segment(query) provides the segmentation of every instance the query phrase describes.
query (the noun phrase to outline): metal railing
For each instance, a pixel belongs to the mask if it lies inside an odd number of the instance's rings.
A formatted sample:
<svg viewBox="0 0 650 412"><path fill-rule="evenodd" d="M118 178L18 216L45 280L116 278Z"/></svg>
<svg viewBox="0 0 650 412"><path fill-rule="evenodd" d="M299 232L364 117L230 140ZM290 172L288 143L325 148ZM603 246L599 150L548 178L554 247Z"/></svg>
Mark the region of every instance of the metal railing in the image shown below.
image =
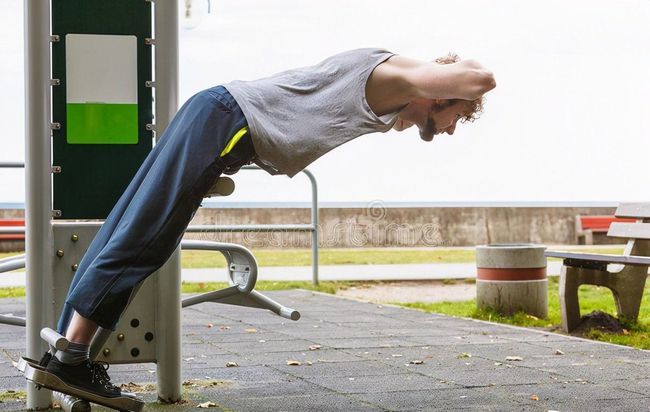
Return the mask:
<svg viewBox="0 0 650 412"><path fill-rule="evenodd" d="M312 191L311 212L311 222L308 224L254 224L232 225L191 225L187 228L186 233L206 233L229 232L311 232L312 266L312 281L315 286L319 284L318 271L318 241L319 237L318 220L318 204L317 183L313 174L307 168L300 171L307 176L310 182ZM241 170L263 170L256 166L244 166Z"/></svg>
<svg viewBox="0 0 650 412"><path fill-rule="evenodd" d="M0 162L0 168L24 168L24 162Z"/></svg>
<svg viewBox="0 0 650 412"><path fill-rule="evenodd" d="M314 285L318 285L319 281L318 274L318 241L319 237L318 216L318 202L317 183L315 177L308 169L301 170L308 178L310 182L312 191L311 212L311 222L308 224L273 224L231 225L189 225L185 233L241 232L311 232L312 266L312 281ZM0 227L0 234L25 234L25 227ZM0 162L0 168L24 168L24 162ZM256 166L244 166L241 170L263 170Z"/></svg>

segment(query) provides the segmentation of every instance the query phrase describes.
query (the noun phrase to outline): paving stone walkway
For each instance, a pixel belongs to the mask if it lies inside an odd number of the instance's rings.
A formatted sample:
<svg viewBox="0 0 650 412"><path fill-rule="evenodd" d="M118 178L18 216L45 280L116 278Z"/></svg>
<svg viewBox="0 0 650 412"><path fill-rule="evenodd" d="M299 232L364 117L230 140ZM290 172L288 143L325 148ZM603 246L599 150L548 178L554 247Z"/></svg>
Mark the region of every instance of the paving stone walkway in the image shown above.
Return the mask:
<svg viewBox="0 0 650 412"><path fill-rule="evenodd" d="M214 410L259 411L393 411L480 409L484 410L579 411L650 410L650 352L637 350L525 329L430 314L399 308L359 302L306 291L268 292L271 297L302 312L302 319L296 323L259 310L206 303L183 310L183 374L187 401L180 405L160 406L151 402L145 409L194 410L200 402L215 402ZM24 390L24 380L10 365L24 345L24 329L0 324L0 389ZM155 383L155 366L150 364L112 366L110 372L115 382ZM22 299L0 299L0 313L25 311ZM18 410L24 408L24 401L6 400L0 403L1 410ZM155 402L155 389L151 385L143 387L146 400ZM234 362L239 366L225 367L228 362ZM507 360L511 355L522 360Z"/></svg>

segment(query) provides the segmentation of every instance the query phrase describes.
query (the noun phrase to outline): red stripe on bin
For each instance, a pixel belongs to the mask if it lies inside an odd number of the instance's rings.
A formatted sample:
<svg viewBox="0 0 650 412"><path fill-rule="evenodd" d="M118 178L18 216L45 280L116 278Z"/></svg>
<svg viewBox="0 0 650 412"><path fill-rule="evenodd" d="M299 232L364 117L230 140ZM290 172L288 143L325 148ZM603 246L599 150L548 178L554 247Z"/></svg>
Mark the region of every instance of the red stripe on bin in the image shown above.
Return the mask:
<svg viewBox="0 0 650 412"><path fill-rule="evenodd" d="M546 271L546 267L540 268L522 268L506 269L502 268L498 269L492 268L477 268L477 279L481 280L498 281L515 281L538 280L542 280L547 278Z"/></svg>

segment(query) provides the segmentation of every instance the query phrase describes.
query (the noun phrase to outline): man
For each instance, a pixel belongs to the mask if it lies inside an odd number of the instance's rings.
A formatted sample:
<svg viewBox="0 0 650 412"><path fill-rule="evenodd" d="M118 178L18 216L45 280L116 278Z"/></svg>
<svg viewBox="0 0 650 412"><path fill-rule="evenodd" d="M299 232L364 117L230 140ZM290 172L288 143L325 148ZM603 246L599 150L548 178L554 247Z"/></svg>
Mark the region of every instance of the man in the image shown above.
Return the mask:
<svg viewBox="0 0 650 412"><path fill-rule="evenodd" d="M98 326L114 329L136 285L164 264L179 243L186 228L209 188L222 173L234 173L244 164L254 162L271 173L293 176L312 162L334 148L364 134L418 126L422 140L429 141L437 134L453 134L458 120L473 120L482 108L482 96L496 86L493 74L474 60L459 60L457 56L450 55L434 62L425 62L396 55L381 49L358 49L335 55L316 65L287 71L256 81L237 81L200 92L188 100L178 112L113 209L91 244L74 277L58 327L71 343L69 348L44 361L47 370L69 385L105 398L120 397L120 390L111 383L104 366L88 359L88 346Z"/></svg>

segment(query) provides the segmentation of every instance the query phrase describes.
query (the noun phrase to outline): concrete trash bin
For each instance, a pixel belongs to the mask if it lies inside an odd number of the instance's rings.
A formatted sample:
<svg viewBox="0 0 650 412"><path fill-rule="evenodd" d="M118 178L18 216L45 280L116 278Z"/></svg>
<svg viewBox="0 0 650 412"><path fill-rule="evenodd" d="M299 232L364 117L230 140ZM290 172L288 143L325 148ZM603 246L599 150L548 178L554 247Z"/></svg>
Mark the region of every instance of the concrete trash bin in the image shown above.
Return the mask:
<svg viewBox="0 0 650 412"><path fill-rule="evenodd" d="M492 308L504 315L512 315L519 310L539 318L548 318L548 282L546 270L545 246L532 244L490 244L476 247L477 278L476 287L478 308Z"/></svg>

